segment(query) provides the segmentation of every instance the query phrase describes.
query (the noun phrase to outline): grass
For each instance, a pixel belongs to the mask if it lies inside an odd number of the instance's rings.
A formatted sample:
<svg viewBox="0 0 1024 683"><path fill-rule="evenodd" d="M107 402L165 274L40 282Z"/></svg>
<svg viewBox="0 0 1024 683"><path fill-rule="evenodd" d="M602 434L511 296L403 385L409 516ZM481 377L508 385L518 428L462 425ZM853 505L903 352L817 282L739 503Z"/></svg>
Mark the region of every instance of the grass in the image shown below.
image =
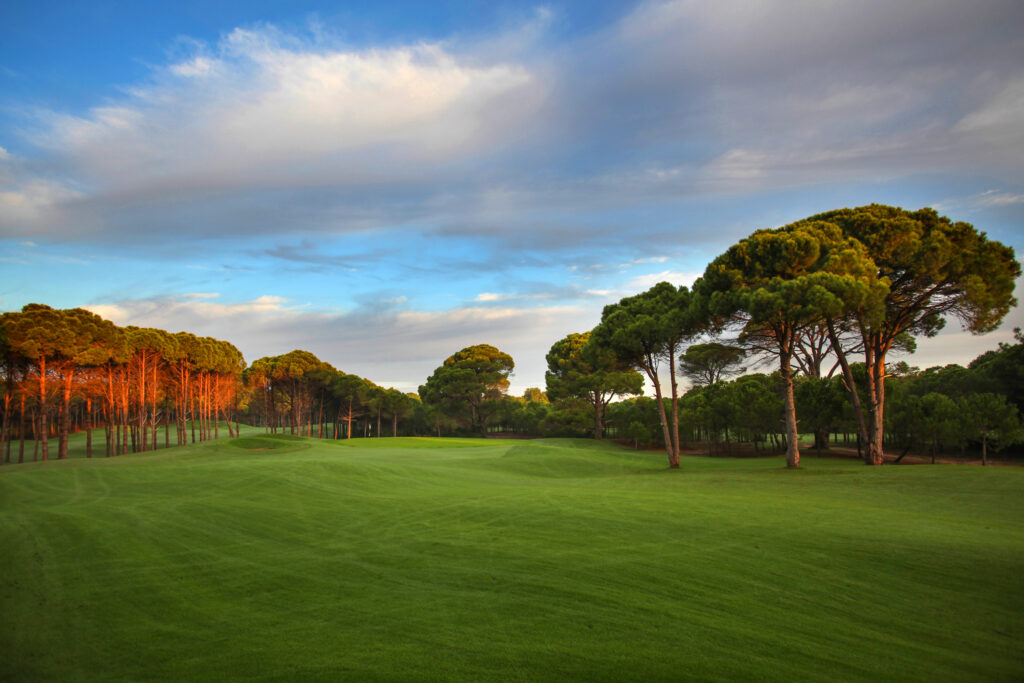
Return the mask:
<svg viewBox="0 0 1024 683"><path fill-rule="evenodd" d="M1024 674L1024 469L941 466L868 468L852 461L806 458L800 471L785 471L781 459L684 458L680 471L666 470L662 455L576 440L498 441L402 438L323 443L251 432L242 438L110 459L83 459L0 467L0 678L7 680L616 680L1019 680Z"/></svg>

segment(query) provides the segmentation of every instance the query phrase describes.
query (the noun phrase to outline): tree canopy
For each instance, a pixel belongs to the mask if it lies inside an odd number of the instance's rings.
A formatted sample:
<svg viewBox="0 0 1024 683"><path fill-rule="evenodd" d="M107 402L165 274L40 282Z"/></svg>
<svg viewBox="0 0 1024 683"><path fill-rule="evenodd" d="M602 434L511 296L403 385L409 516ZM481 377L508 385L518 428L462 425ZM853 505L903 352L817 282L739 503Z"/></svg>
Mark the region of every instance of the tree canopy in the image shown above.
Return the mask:
<svg viewBox="0 0 1024 683"><path fill-rule="evenodd" d="M491 411L488 402L498 399L506 393L514 366L514 362L511 356L490 345L482 344L464 348L446 359L419 389L419 394L424 403L441 405L452 415L464 414L472 428L482 434L486 433L487 419Z"/></svg>
<svg viewBox="0 0 1024 683"><path fill-rule="evenodd" d="M548 370L545 374L548 399L556 401L563 398L584 398L594 407L594 439L603 439L603 412L608 403L618 396L636 395L642 392L643 377L628 364L620 360L606 348L587 344L591 332L570 334L553 345L546 356Z"/></svg>
<svg viewBox="0 0 1024 683"><path fill-rule="evenodd" d="M708 266L703 277L694 286L706 308L707 314L720 325L737 324L741 326L741 341L746 341L752 348L777 357L784 395L787 444L787 465L792 468L799 467L798 431L793 392L793 359L798 341L804 333L825 318L837 318L856 308L876 312L884 288L873 280L875 268L862 244L843 235L837 227L821 221L801 221L781 228L759 230L731 247Z"/></svg>
<svg viewBox="0 0 1024 683"><path fill-rule="evenodd" d="M863 301L849 308L846 315L828 315L840 326L852 329L859 335L868 373L868 463L882 463L885 396L886 357L890 350L906 335L933 336L943 327L947 316L957 318L966 330L978 334L994 330L1017 300L1012 297L1015 280L1022 273L1012 248L991 240L968 223L953 221L930 208L909 211L896 207L874 204L867 206L821 213L808 219L836 226L846 238L862 243L873 270L870 281L883 293L879 303ZM841 345L835 345L836 354L845 355Z"/></svg>

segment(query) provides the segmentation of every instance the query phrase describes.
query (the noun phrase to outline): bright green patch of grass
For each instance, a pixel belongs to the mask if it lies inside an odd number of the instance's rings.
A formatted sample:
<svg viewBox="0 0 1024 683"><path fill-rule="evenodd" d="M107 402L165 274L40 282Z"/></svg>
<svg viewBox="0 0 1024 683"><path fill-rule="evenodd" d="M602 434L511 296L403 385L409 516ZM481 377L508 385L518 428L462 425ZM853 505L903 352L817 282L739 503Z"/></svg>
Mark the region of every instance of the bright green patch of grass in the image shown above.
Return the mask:
<svg viewBox="0 0 1024 683"><path fill-rule="evenodd" d="M879 680L1008 680L1024 676L1019 644L1024 636L1024 469L945 466L868 468L851 461L805 458L799 471L785 471L781 459L684 459L680 471L666 470L663 455L574 440L509 441L363 438L348 443L269 437L254 430L241 438L131 456L0 468L0 678L18 680L348 679L353 680Z"/></svg>

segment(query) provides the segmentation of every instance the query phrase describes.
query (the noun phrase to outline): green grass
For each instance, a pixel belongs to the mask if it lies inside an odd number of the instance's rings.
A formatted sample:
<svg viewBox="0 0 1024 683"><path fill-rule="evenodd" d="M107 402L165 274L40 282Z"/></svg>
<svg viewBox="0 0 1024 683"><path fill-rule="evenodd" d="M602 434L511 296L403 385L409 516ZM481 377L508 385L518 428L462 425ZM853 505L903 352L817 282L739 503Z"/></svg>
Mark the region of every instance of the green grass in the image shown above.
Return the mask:
<svg viewBox="0 0 1024 683"><path fill-rule="evenodd" d="M781 459L684 458L680 471L666 470L663 455L574 440L511 441L382 439L322 443L250 432L240 439L121 457L0 467L0 678L11 680L638 680L1008 680L1024 678L1024 469L941 466L867 468L855 462L807 457L800 471L785 471Z"/></svg>

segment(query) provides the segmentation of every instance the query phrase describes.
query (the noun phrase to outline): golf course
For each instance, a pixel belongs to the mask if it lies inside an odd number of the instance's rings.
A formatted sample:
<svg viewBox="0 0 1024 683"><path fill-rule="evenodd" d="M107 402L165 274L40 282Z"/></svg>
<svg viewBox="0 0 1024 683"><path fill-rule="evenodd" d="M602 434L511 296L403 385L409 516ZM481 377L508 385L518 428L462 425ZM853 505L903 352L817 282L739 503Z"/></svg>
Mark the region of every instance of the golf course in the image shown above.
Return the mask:
<svg viewBox="0 0 1024 683"><path fill-rule="evenodd" d="M616 444L574 439L502 440L395 438L319 441L244 429L241 437L128 456L29 463L0 467L0 653L0 679L16 681L205 680L827 680L1019 680L1024 674L1024 468L933 466L867 467L855 460L806 457L799 470L786 470L783 457L729 459L683 456L679 469L668 470L663 452L634 451Z"/></svg>

